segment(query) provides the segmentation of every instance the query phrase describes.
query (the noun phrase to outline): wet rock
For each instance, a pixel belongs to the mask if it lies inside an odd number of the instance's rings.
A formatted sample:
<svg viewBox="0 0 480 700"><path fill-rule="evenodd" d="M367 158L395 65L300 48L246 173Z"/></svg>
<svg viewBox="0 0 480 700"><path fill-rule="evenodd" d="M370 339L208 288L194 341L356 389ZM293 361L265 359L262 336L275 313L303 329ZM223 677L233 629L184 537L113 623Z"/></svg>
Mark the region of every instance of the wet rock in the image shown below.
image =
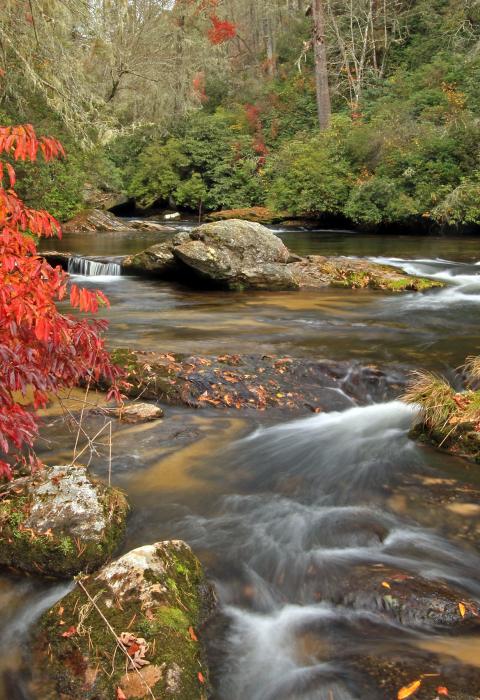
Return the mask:
<svg viewBox="0 0 480 700"><path fill-rule="evenodd" d="M174 247L173 254L185 265L201 276L231 289L255 288L258 279L263 289L270 270L272 277L272 285L278 285L278 277L282 274L277 265L287 263L290 253L280 239L260 224L235 219L226 221L205 224L193 230L190 234L189 239ZM293 280L285 278L288 288L295 286Z"/></svg>
<svg viewBox="0 0 480 700"><path fill-rule="evenodd" d="M108 212L102 211L98 209L91 209L81 212L62 226L63 233L90 232L102 231L106 232L123 231L128 230L128 226L125 221Z"/></svg>
<svg viewBox="0 0 480 700"><path fill-rule="evenodd" d="M189 234L185 232L179 232L167 240L153 246L137 254L129 256L123 259L122 266L125 273L154 275L164 279L177 279L182 277L182 271L179 267L178 262L173 253L175 246L189 240Z"/></svg>
<svg viewBox="0 0 480 700"><path fill-rule="evenodd" d="M429 426L422 422L417 423L412 430L410 436L413 439L423 443L430 444L443 451L456 456L464 458L480 464L480 433L475 422L457 422L454 430L448 420L444 430L432 429ZM452 416L452 420L457 417Z"/></svg>
<svg viewBox="0 0 480 700"><path fill-rule="evenodd" d="M264 224L271 224L280 222L284 219L286 215L281 213L277 213L265 207L249 207L247 208L243 208L227 210L223 210L212 213L207 216L205 220L212 222L229 220L234 219L239 219Z"/></svg>
<svg viewBox="0 0 480 700"><path fill-rule="evenodd" d="M129 385L128 394L133 398L140 396L145 399L160 401L175 405L204 406L241 409L248 408L257 410L276 409L319 413L325 410L340 410L351 407L353 403L364 404L370 400L384 401L397 396L403 375L390 369L388 374L371 365L323 360L315 361L285 357L225 355L215 357L185 356L168 353L159 353L118 349L113 352L113 361L125 369Z"/></svg>
<svg viewBox="0 0 480 700"><path fill-rule="evenodd" d="M339 580L334 602L345 606L379 612L393 618L403 625L410 628L445 629L457 632L480 628L480 611L477 604L463 593L440 581L428 580L416 574L398 570L382 565L356 567L349 575Z"/></svg>
<svg viewBox="0 0 480 700"><path fill-rule="evenodd" d="M419 650L415 659L408 657L405 651L386 653L382 656L363 656L351 665L364 676L364 685L361 697L383 700L390 700L403 696L399 693L405 688L403 697L418 700L442 700L447 697L451 700L478 700L478 690L480 686L480 669L470 666L464 666L445 656L437 657L423 653ZM409 695L406 690L412 690Z"/></svg>
<svg viewBox="0 0 480 700"><path fill-rule="evenodd" d="M443 287L444 283L433 280L410 276L390 266L374 263L364 259L354 259L343 257L309 256L299 262L294 262L289 266L300 288L316 288L326 286L334 286L350 288L369 288L394 292L411 291L423 291L433 288Z"/></svg>
<svg viewBox="0 0 480 700"><path fill-rule="evenodd" d="M173 246L171 242L165 242L153 246L146 250L134 255L128 256L123 260L122 267L125 273L145 273L154 274L166 278L173 276L177 269L177 263L173 253Z"/></svg>
<svg viewBox="0 0 480 700"><path fill-rule="evenodd" d="M424 527L434 529L445 537L459 539L468 544L478 551L480 547L480 486L471 483L467 480L462 481L454 477L423 474L402 475L401 483L397 484L387 502L390 509L402 516L406 514L414 519ZM465 468L465 479L471 478L468 473L469 463L459 464L458 468Z"/></svg>
<svg viewBox="0 0 480 700"><path fill-rule="evenodd" d="M161 419L164 415L163 410L157 405L145 403L133 403L122 406L110 408L104 407L96 409L92 409L91 413L95 413L118 418L121 422L134 424L153 421Z"/></svg>
<svg viewBox="0 0 480 700"><path fill-rule="evenodd" d="M212 587L206 582L201 565L187 545L180 541L167 541L135 549L106 566L97 573L81 579L74 590L41 618L34 632L32 695L47 700L60 697L71 700L111 700L116 697L192 700L206 698L208 686L208 670L204 661L202 642L202 625L215 609L215 597Z"/></svg>
<svg viewBox="0 0 480 700"><path fill-rule="evenodd" d="M95 570L113 555L123 538L128 508L127 501L121 492L98 481L89 475L85 466L49 466L30 477L19 478L2 488L0 506L0 563L19 570L60 578L72 576L81 571Z"/></svg>

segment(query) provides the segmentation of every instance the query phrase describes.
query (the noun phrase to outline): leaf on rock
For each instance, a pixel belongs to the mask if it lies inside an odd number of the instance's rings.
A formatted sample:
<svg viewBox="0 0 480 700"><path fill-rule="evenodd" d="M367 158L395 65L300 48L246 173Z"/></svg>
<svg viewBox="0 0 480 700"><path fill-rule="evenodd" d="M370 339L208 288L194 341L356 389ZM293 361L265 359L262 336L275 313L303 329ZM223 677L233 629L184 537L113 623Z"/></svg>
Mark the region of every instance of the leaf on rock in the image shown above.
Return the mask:
<svg viewBox="0 0 480 700"><path fill-rule="evenodd" d="M421 687L422 681L420 680L416 680L407 686L402 687L398 692L397 697L398 700L405 700L410 697Z"/></svg>
<svg viewBox="0 0 480 700"><path fill-rule="evenodd" d="M466 613L466 607L464 603L460 602L458 605L458 607L461 617L464 618Z"/></svg>

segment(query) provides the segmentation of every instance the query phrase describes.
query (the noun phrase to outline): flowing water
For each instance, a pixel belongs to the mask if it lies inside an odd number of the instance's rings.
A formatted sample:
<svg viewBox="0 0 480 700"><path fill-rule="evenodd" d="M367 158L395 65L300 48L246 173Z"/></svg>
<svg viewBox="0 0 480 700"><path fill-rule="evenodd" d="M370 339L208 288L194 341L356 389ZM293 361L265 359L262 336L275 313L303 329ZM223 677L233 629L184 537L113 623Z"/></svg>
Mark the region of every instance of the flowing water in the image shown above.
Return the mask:
<svg viewBox="0 0 480 700"><path fill-rule="evenodd" d="M289 232L282 235L293 252L362 256L394 264L409 272L447 281L447 288L423 294L389 295L376 292L327 289L314 292L245 294L193 291L162 282L121 276L78 264L73 271L84 285L100 287L111 299L109 339L112 345L197 354L241 353L289 355L313 359L328 358L347 362L341 388L345 403L321 414L274 417L263 413L167 408L164 422L118 428L115 435L113 469L115 483L127 491L133 508L125 549L171 537L184 538L194 547L217 586L224 616L209 636L216 697L220 700L356 700L388 698L377 684L366 688L362 668L365 659L398 658L421 666L432 658L444 660L457 679L480 662L480 635L457 638L415 624L401 625L374 609L339 600L338 588L346 582L358 590L381 565L417 577L443 581L480 601L479 516L450 508L448 498L432 504L429 483L455 483L468 492L469 484L480 484L480 472L463 461L420 446L407 438L416 411L397 401L393 388L387 398L373 387L360 399L350 391L358 365L377 363L392 381L415 366L450 372L468 355L477 352L480 293L479 243L476 239L381 237L334 232ZM36 615L64 593L66 587L3 579L0 592L10 612L3 618L0 642L3 648L4 698L21 697L22 685L15 672L18 649ZM162 239L160 234L136 233L69 236L61 245L81 256L115 256L131 253ZM40 452L50 464L69 457L73 439L53 407L45 413ZM102 476L107 472L105 456L92 457L92 468Z"/></svg>

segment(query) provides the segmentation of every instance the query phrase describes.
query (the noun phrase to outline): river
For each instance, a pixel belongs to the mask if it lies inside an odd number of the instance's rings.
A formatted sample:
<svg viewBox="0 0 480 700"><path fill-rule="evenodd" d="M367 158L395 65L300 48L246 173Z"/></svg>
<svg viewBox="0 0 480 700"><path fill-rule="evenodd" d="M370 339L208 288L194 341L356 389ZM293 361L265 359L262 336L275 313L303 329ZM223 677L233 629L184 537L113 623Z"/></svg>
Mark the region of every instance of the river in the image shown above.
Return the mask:
<svg viewBox="0 0 480 700"><path fill-rule="evenodd" d="M336 601L338 582L358 581L381 566L454 585L471 598L480 600L480 559L477 546L480 524L431 501L427 484L451 479L460 484L480 483L480 469L407 439L415 411L390 396L378 395L373 387L360 402L348 392L348 368L343 385L343 404L321 414L289 415L167 407L164 423L119 427L114 438L113 481L127 491L133 509L125 549L173 537L189 541L217 585L223 612L222 622L210 634L210 652L217 700L358 700L387 698L379 686L366 692L358 659L398 656L419 666L433 657L445 659L458 678L472 664L480 667L480 634L459 640L432 629L402 625L377 611ZM479 239L372 235L329 231L278 232L294 253L355 255L395 264L407 271L446 280L447 288L422 294L389 295L371 291L330 289L295 293L234 293L193 291L168 283L123 276L78 276L77 282L103 289L111 300L109 338L110 345L196 354L248 353L346 361L352 372L358 364L376 364L387 374L405 376L410 369L424 367L449 373L479 348L480 271ZM2 607L0 668L4 682L2 699L29 697L16 671L22 645L36 616L67 590L68 584L41 584L35 580L0 578ZM163 239L161 234L136 232L129 234L87 234L67 236L59 245L80 255L115 256L135 252ZM53 407L45 416L39 452L50 464L69 457L73 439ZM106 458L96 455L91 467L103 477L106 473Z"/></svg>

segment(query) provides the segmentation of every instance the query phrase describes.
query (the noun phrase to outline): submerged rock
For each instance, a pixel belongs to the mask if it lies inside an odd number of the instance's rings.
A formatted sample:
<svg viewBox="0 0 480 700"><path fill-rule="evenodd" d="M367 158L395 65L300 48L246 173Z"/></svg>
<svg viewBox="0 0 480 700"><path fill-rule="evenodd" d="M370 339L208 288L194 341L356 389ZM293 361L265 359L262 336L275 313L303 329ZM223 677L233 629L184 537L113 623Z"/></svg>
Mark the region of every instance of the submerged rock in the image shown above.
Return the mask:
<svg viewBox="0 0 480 700"><path fill-rule="evenodd" d="M98 481L89 475L85 466L49 466L30 477L19 478L2 488L0 506L0 564L24 571L60 578L68 577L83 571L95 570L113 555L123 538L128 508L127 501L121 492Z"/></svg>
<svg viewBox="0 0 480 700"><path fill-rule="evenodd" d="M338 581L335 602L356 609L365 609L381 613L393 618L403 625L410 628L447 629L457 632L480 628L480 610L477 604L468 598L461 592L440 581L428 580L419 575L394 569L383 565L356 567L351 576L343 577Z"/></svg>
<svg viewBox="0 0 480 700"><path fill-rule="evenodd" d="M175 279L191 284L201 282L207 286L218 286L233 290L257 289L262 290L286 290L313 289L329 286L338 286L352 288L371 288L396 292L405 291L420 291L443 286L443 282L410 276L392 267L364 260L338 257L310 256L303 258L291 254L278 236L261 224L237 219L229 219L200 226L189 233L183 232L166 241L125 259L123 264L124 270L142 274L153 274L166 279Z"/></svg>
<svg viewBox="0 0 480 700"><path fill-rule="evenodd" d="M63 233L89 232L102 231L125 231L129 228L123 220L108 212L97 209L88 209L80 213L62 226Z"/></svg>
<svg viewBox="0 0 480 700"><path fill-rule="evenodd" d="M113 700L117 697L192 700L206 698L208 686L208 670L205 664L201 638L202 626L214 610L216 602L212 587L207 583L201 566L188 545L180 541L167 541L135 549L106 566L97 573L81 579L74 590L41 618L34 632L32 695L47 700L61 698L72 700Z"/></svg>

